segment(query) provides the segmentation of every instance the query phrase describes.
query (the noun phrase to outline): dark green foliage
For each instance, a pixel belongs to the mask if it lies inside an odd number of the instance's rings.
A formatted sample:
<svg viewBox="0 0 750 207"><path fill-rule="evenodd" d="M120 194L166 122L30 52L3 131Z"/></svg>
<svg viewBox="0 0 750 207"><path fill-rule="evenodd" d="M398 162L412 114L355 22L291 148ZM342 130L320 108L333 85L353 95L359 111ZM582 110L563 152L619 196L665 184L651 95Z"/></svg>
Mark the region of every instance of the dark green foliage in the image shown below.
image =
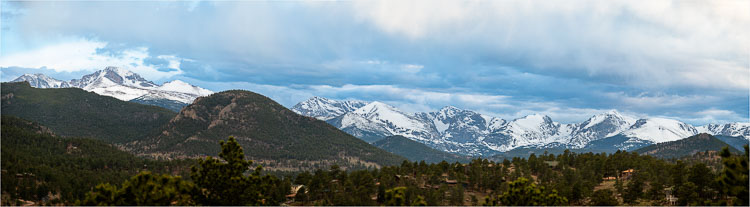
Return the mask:
<svg viewBox="0 0 750 207"><path fill-rule="evenodd" d="M94 190L87 194L86 198L76 205L106 205L129 206L155 205L159 206L174 205L193 205L197 204L192 200L192 195L197 194L196 189L192 183L184 181L179 176L175 177L168 175L155 175L149 172L144 171L124 182L120 188L109 184L99 184Z"/></svg>
<svg viewBox="0 0 750 207"><path fill-rule="evenodd" d="M172 157L217 155L220 151L205 146L218 142L222 137L234 136L239 144L245 149L247 158L261 161L266 169L285 168L296 168L300 170L310 170L327 167L336 164L351 169L365 169L370 167L399 164L404 158L379 149L324 122L313 118L301 116L266 97L253 92L238 90L230 90L199 98L192 104L184 108L164 129L158 136L138 143L138 149L147 149L139 152L157 156L167 155Z"/></svg>
<svg viewBox="0 0 750 207"><path fill-rule="evenodd" d="M558 195L555 190L549 191L544 188L546 187L539 187L525 178L520 178L509 184L509 190L501 195L496 200L492 199L488 199L487 205L497 205L520 206L541 206L560 205L564 205L568 203L567 199Z"/></svg>
<svg viewBox="0 0 750 207"><path fill-rule="evenodd" d="M624 202L632 205L632 204L636 204L637 200L643 196L643 193L646 177L643 172L636 172L632 177L631 181L627 184L627 188L625 191L623 195L623 200Z"/></svg>
<svg viewBox="0 0 750 207"><path fill-rule="evenodd" d="M733 156L728 148L722 149L721 154L723 161L724 168L717 179L720 186L722 194L733 197L732 205L743 206L747 206L748 204L749 189L748 184L748 158L750 150L747 144L744 147L745 155ZM720 202L719 205L725 205L728 203Z"/></svg>
<svg viewBox="0 0 750 207"><path fill-rule="evenodd" d="M615 206L620 204L614 196L612 191L607 189L602 189L604 190L600 190L594 191L594 192L588 205L595 206Z"/></svg>
<svg viewBox="0 0 750 207"><path fill-rule="evenodd" d="M88 191L100 183L120 183L142 170L149 170L157 172L174 174L187 173L187 169L194 162L189 160L182 160L167 162L142 159L129 154L98 140L75 138L62 138L56 137L47 128L31 122L17 118L2 115L2 124L2 178L3 204L19 199L35 201L49 200L44 204L71 204L78 199L82 199Z"/></svg>
<svg viewBox="0 0 750 207"><path fill-rule="evenodd" d="M122 101L112 97L103 96L76 88L45 89L33 88L26 82L18 82L16 83L2 83L2 114L14 116L36 122L49 128L58 135L65 136L89 137L115 143L123 143L143 139L165 124L176 114L163 108Z"/></svg>
<svg viewBox="0 0 750 207"><path fill-rule="evenodd" d="M407 201L405 193L406 187L395 187L397 188L390 189L385 192L385 205L390 206L405 206L409 204Z"/></svg>
<svg viewBox="0 0 750 207"><path fill-rule="evenodd" d="M663 201L665 198L664 187L665 189L664 179L657 179L650 183L650 185L649 189L647 192L645 196L649 199L655 201Z"/></svg>
<svg viewBox="0 0 750 207"><path fill-rule="evenodd" d="M230 137L226 142L220 141L221 147L220 160L209 157L199 160L198 164L192 168L191 177L193 182L184 181L179 177L174 177L167 175L156 175L146 172L140 174L123 183L121 188L107 184L102 184L96 187L80 204L87 205L220 205L228 206L249 205L278 205L285 200L290 188L289 180L280 180L272 175L260 176L261 166L257 166L250 174L245 173L251 169L252 161L244 159L244 152L234 138Z"/></svg>
<svg viewBox="0 0 750 207"><path fill-rule="evenodd" d="M437 163L444 160L451 163L456 162L467 163L471 160L467 157L466 157L437 150L418 142L409 139L402 136L389 136L374 142L373 145L392 153L405 157L412 161L419 161L423 160L429 163Z"/></svg>
<svg viewBox="0 0 750 207"><path fill-rule="evenodd" d="M692 155L698 152L709 151L709 150L716 151L720 150L724 147L728 146L728 144L708 134L703 133L686 138L669 142L660 143L648 146L633 151L643 155L649 155L661 158L678 158ZM732 152L739 153L739 150L732 148L731 147Z"/></svg>
<svg viewBox="0 0 750 207"><path fill-rule="evenodd" d="M220 159L215 159L210 156L204 159L198 159L198 166L192 168L191 178L200 189L200 194L196 199L200 203L206 205L221 205L225 206L250 205L276 205L279 203L266 203L266 200L272 200L268 192L272 191L273 184L267 182L273 182L274 177L267 176L262 178L260 174L262 168L259 166L253 171L245 176L246 171L250 170L253 161L245 160L244 151L233 137L229 137L228 142L220 141L221 151L219 154Z"/></svg>

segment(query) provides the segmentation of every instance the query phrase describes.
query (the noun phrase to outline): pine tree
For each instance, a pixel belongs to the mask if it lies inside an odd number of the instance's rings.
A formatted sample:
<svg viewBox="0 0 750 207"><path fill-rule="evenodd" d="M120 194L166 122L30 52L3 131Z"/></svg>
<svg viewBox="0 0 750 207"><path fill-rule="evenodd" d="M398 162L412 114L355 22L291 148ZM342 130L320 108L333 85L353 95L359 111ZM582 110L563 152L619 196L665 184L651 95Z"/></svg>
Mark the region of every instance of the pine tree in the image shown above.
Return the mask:
<svg viewBox="0 0 750 207"><path fill-rule="evenodd" d="M77 205L116 205L137 206L150 205L154 206L177 205L196 205L191 196L196 192L193 184L182 180L179 176L175 177L168 175L155 175L148 171L144 171L124 182L120 188L109 184L100 184L94 190L87 194L86 198Z"/></svg>
<svg viewBox="0 0 750 207"><path fill-rule="evenodd" d="M270 198L266 193L271 191L270 186L264 182L260 175L262 168L259 166L247 176L243 174L249 170L253 162L245 159L243 150L234 137L230 137L227 141L219 141L222 149L218 156L223 160L216 159L210 156L204 159L198 159L198 166L192 168L191 178L200 189L200 194L197 199L204 205L267 205L269 204L274 205L277 203L266 203Z"/></svg>
<svg viewBox="0 0 750 207"><path fill-rule="evenodd" d="M627 184L627 189L623 195L623 200L625 203L634 204L637 202L637 199L641 198L643 194L644 182L644 178L645 176L641 173L640 172L633 175L631 181Z"/></svg>
<svg viewBox="0 0 750 207"><path fill-rule="evenodd" d="M508 191L497 197L497 199L486 199L485 205L491 205L493 206L498 205L521 206L537 206L564 205L568 203L568 201L565 197L559 196L555 190L548 192L546 191L545 187L539 187L525 178L520 178L510 183L511 184Z"/></svg>
<svg viewBox="0 0 750 207"><path fill-rule="evenodd" d="M718 180L722 188L721 190L723 194L730 196L735 197L733 205L742 206L748 206L749 193L748 184L748 158L750 150L746 144L744 147L745 152L743 156L732 156L728 148L724 147L720 154L723 158L722 162L724 167ZM724 203L720 203L720 205L727 205Z"/></svg>
<svg viewBox="0 0 750 207"><path fill-rule="evenodd" d="M390 206L403 206L408 205L408 204L405 193L406 187L395 187L397 188L390 189L385 192L385 205Z"/></svg>
<svg viewBox="0 0 750 207"><path fill-rule="evenodd" d="M594 192L589 203L589 205L594 206L615 206L620 204L614 196L612 191L607 189L601 189L603 190L598 190Z"/></svg>

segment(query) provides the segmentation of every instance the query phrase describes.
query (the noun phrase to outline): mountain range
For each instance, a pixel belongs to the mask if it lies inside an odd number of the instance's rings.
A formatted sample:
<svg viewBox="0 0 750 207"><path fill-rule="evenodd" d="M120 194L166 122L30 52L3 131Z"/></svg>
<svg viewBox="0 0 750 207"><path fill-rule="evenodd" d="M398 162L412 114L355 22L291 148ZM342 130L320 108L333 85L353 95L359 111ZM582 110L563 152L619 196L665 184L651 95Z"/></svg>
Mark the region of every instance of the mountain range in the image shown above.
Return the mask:
<svg viewBox="0 0 750 207"><path fill-rule="evenodd" d="M662 118L637 118L612 110L594 116L580 123L559 123L542 114L534 114L510 120L503 119L451 106L447 106L433 112L407 113L385 103L376 101L370 102L355 100L337 100L320 97L313 97L290 108L295 113L324 121L349 134L368 142L372 143L389 136L399 135L445 152L469 156L491 156L499 154L522 154L526 152L545 150L556 151L567 149L579 151L610 152L618 150L632 150L658 143L679 140L702 132L722 137L739 137L744 139L727 139L736 144L746 143L750 135L750 123L709 124L704 126L695 127L677 120ZM104 69L71 81L61 81L42 74L26 74L12 81L17 82L24 81L37 88L77 88L126 101L163 107L178 112L199 97L208 96L214 92L176 80L159 85L145 79L135 73L116 67L108 67Z"/></svg>
<svg viewBox="0 0 750 207"><path fill-rule="evenodd" d="M750 138L750 123L711 124L698 127L673 119L659 118L637 118L611 110L594 116L580 123L563 124L553 121L548 115L534 114L511 120L506 120L451 106L446 107L434 112L407 113L382 102L368 102L348 100L342 101L317 97L313 97L294 106L292 110L300 114L320 119L368 142L373 142L388 136L399 135L443 151L472 156L488 156L521 149L578 149L588 151L597 151L612 152L618 150L632 150L653 144L679 140L703 132L715 135Z"/></svg>
<svg viewBox="0 0 750 207"><path fill-rule="evenodd" d="M178 111L198 97L212 94L213 92L209 90L195 86L179 80L170 81L160 85L147 80L135 73L121 68L111 66L106 68L84 76L79 79L75 79L68 81L63 81L41 74L25 74L11 81L12 82L29 82L32 87L39 88L79 88L102 95L109 96L125 101L130 101L144 104L160 106L174 111Z"/></svg>
<svg viewBox="0 0 750 207"><path fill-rule="evenodd" d="M219 142L233 135L245 150L245 155L272 171L294 171L318 169L338 165L345 169L361 169L400 164L404 158L373 146L322 121L295 113L263 95L241 90L225 91L198 98L178 113L160 107L135 103L101 95L78 88L53 88L43 89L31 87L28 82L2 83L2 116L13 116L37 123L48 128L57 135L98 139L130 153L147 157L168 159L216 156L220 152Z"/></svg>

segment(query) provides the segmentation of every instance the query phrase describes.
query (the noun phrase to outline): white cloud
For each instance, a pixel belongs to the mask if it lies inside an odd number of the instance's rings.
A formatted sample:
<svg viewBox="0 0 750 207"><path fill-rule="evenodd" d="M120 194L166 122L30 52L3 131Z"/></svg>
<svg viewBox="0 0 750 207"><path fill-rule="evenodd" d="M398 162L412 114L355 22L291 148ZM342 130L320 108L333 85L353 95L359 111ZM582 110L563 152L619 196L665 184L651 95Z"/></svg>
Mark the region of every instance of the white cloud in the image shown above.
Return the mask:
<svg viewBox="0 0 750 207"><path fill-rule="evenodd" d="M119 51L117 55L97 53L97 50L104 49L109 44L106 42L84 39L79 39L72 41L66 41L37 48L0 57L0 67L48 68L58 72L65 72L88 71L100 70L108 66L116 66L124 68L140 74L148 79L155 80L171 77L183 73L180 69L180 63L182 59L173 55L161 55L156 57L168 61L168 68L176 69L168 72L158 71L156 66L145 64L143 60L149 57L149 53L148 48L142 47L129 48Z"/></svg>
<svg viewBox="0 0 750 207"><path fill-rule="evenodd" d="M544 74L554 73L559 75L638 87L649 90L674 87L743 90L750 88L750 47L750 1L591 1L587 0L573 1L453 1L432 0L428 1L355 1L353 8L358 18L373 24L386 33L407 38L413 41L438 42L445 46L457 45L488 52L484 58L497 58L512 64L521 59L523 64L521 69Z"/></svg>

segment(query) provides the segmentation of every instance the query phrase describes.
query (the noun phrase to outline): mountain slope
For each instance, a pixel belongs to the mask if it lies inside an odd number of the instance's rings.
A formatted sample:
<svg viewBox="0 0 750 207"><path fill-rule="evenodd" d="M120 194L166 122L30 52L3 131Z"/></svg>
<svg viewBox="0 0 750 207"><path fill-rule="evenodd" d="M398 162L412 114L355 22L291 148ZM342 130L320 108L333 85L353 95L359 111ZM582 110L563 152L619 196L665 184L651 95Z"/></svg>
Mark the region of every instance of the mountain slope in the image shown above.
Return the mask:
<svg viewBox="0 0 750 207"><path fill-rule="evenodd" d="M662 158L678 158L692 155L698 152L707 151L718 151L729 145L713 136L705 133L701 133L687 138L669 142L659 143L641 148L634 151L644 155L649 155ZM730 151L739 153L739 150L730 146Z"/></svg>
<svg viewBox="0 0 750 207"><path fill-rule="evenodd" d="M623 115L615 110L612 110L605 113L596 115L581 123L571 125L571 130L570 141L567 143L575 148L582 148L589 142L616 135L626 130L636 122L635 118Z"/></svg>
<svg viewBox="0 0 750 207"><path fill-rule="evenodd" d="M465 163L471 160L467 157L461 156L437 150L420 143L401 136L390 136L379 140L373 143L373 145L392 153L402 156L412 161L419 161L423 160L428 163L438 163L444 160L450 163L459 162Z"/></svg>
<svg viewBox="0 0 750 207"><path fill-rule="evenodd" d="M52 195L60 195L61 204L72 205L77 199L82 199L86 193L100 183L119 183L143 170L148 170L159 173L165 173L185 175L194 162L185 160L168 162L151 160L137 157L129 153L120 150L101 141L81 138L63 138L55 136L48 128L29 121L14 117L2 115L2 140L1 144L2 160L2 179L3 205L14 204L13 200L6 194L14 194L22 199L40 202L45 200L49 201L48 192ZM35 205L52 204L54 203L38 203ZM17 175L28 175L19 179ZM45 197L37 197L40 192Z"/></svg>
<svg viewBox="0 0 750 207"><path fill-rule="evenodd" d="M231 90L196 99L193 104L187 106L164 127L159 135L147 140L132 142L126 147L140 154L156 157L174 158L178 157L215 156L219 153L218 141L233 135L246 151L247 156L272 169L289 170L312 169L336 164L350 168L359 168L398 164L403 158L372 146L320 120L299 115L264 96L249 91Z"/></svg>
<svg viewBox="0 0 750 207"><path fill-rule="evenodd" d="M2 83L2 114L15 116L37 122L55 131L58 135L67 136L90 137L114 143L122 143L142 139L150 133L167 123L176 114L171 111L157 107L122 101L108 96L103 96L76 88L66 88L46 89L32 88L26 81L16 83Z"/></svg>
<svg viewBox="0 0 750 207"><path fill-rule="evenodd" d="M676 120L660 118L651 118L647 119L639 119L635 124L625 131L622 134L628 137L636 138L640 140L649 141L656 143L660 143L664 142L677 140L697 134L698 132L693 126Z"/></svg>
<svg viewBox="0 0 750 207"><path fill-rule="evenodd" d="M750 141L747 139L743 137L738 137L719 135L715 135L716 138L739 150L745 148L742 146L746 145L750 145Z"/></svg>
<svg viewBox="0 0 750 207"><path fill-rule="evenodd" d="M394 135L400 135L415 140L423 140L434 137L434 129L415 116L402 112L391 106L380 102L371 102L365 106L336 118L328 121L328 122L344 131L369 142L375 141L383 137Z"/></svg>
<svg viewBox="0 0 750 207"><path fill-rule="evenodd" d="M299 103L292 107L291 110L297 113L302 115L316 118L324 121L329 120L342 115L346 113L351 112L368 104L367 102L359 101L341 101L335 100L319 97L313 97L305 101Z"/></svg>

